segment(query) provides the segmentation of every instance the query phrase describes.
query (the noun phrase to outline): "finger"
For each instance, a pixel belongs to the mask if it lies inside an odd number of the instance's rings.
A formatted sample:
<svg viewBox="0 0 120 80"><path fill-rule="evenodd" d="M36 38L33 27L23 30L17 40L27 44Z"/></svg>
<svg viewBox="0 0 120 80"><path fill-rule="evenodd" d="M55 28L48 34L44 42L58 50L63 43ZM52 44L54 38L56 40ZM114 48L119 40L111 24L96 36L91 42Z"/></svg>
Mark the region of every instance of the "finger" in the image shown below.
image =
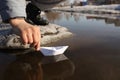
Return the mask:
<svg viewBox="0 0 120 80"><path fill-rule="evenodd" d="M42 34L38 33L39 39L37 46L36 44L36 49L37 51L40 50L40 46L41 40L41 35Z"/></svg>
<svg viewBox="0 0 120 80"><path fill-rule="evenodd" d="M28 39L28 43L31 44L33 43L33 37L31 32L28 32L27 37Z"/></svg>
<svg viewBox="0 0 120 80"><path fill-rule="evenodd" d="M37 46L37 50L40 50L41 40L41 35L40 30L39 28L38 37L39 35L39 40Z"/></svg>
<svg viewBox="0 0 120 80"><path fill-rule="evenodd" d="M39 51L40 49L40 40L36 46L36 50Z"/></svg>
<svg viewBox="0 0 120 80"><path fill-rule="evenodd" d="M28 42L27 35L24 33L22 33L21 36L24 44L27 44Z"/></svg>
<svg viewBox="0 0 120 80"><path fill-rule="evenodd" d="M39 30L36 34L37 35L33 35L33 39L34 41L33 42L36 50L39 50L40 48L40 40L41 38Z"/></svg>

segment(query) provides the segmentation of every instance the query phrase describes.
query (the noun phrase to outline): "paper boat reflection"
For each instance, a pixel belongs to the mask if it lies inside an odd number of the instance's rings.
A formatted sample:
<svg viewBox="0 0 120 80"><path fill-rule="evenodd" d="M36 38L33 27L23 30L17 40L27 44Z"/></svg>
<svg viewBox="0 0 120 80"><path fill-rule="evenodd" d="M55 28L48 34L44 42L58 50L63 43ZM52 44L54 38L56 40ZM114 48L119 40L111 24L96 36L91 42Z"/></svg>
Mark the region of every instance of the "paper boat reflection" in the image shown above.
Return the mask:
<svg viewBox="0 0 120 80"><path fill-rule="evenodd" d="M63 54L68 47L69 46L58 46L54 47L41 47L41 50L40 50L44 56L52 56L56 55Z"/></svg>

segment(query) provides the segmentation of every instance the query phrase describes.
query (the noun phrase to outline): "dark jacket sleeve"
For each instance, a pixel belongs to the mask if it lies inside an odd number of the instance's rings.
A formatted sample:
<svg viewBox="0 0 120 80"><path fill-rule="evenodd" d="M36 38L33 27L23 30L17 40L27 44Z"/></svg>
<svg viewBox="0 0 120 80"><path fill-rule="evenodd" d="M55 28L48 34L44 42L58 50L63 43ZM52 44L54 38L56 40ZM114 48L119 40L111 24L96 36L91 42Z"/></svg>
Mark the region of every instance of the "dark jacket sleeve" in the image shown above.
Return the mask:
<svg viewBox="0 0 120 80"><path fill-rule="evenodd" d="M26 5L26 1L24 0L0 0L0 13L3 21L5 21L11 18L18 17L26 17L26 10L25 12Z"/></svg>

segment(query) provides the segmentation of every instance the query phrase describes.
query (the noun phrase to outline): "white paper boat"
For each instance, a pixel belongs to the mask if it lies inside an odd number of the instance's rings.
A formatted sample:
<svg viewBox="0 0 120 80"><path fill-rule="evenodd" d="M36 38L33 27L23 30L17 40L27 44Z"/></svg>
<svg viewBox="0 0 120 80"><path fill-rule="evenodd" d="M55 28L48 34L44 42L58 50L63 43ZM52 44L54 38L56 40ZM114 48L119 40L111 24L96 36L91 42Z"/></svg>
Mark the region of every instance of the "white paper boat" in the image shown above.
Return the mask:
<svg viewBox="0 0 120 80"><path fill-rule="evenodd" d="M52 56L56 55L63 54L68 47L69 46L59 46L55 47L41 47L40 51L41 51L44 56Z"/></svg>

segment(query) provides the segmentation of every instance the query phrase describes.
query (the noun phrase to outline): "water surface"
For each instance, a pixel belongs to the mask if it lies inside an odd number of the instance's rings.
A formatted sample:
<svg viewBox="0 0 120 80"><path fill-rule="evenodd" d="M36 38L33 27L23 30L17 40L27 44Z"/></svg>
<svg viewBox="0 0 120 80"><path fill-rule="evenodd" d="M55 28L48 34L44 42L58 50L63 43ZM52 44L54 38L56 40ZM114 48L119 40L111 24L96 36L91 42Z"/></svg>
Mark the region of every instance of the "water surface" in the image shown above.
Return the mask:
<svg viewBox="0 0 120 80"><path fill-rule="evenodd" d="M73 76L66 80L119 80L120 78L119 76L120 72L120 19L112 19L108 17L104 18L91 16L83 16L79 13L60 13L58 12L57 14L58 18L50 19L51 22L64 26L66 26L70 31L74 33L74 36L71 38L63 40L55 44L58 45L69 45L69 49L68 50L65 54L72 60L75 65L75 71ZM54 14L53 17L55 14L54 12Z"/></svg>
<svg viewBox="0 0 120 80"><path fill-rule="evenodd" d="M21 55L12 55L5 52L1 52L0 57L0 80L119 80L120 78L120 48L120 18L116 19L104 18L89 16L84 16L79 13L75 13L55 12L50 12L48 13L47 13L46 17L50 22L55 23L68 28L68 29L75 35L69 38L65 39L64 39L54 43L49 44L49 46L53 46L68 45L69 47L62 57L62 61L59 61L61 60L61 56L56 58L55 57L49 58L51 57L44 57L38 52L31 52L27 54ZM17 52L18 53L23 53L18 51ZM16 53L16 52L12 52L12 53ZM59 60L55 60L58 59L60 59Z"/></svg>

